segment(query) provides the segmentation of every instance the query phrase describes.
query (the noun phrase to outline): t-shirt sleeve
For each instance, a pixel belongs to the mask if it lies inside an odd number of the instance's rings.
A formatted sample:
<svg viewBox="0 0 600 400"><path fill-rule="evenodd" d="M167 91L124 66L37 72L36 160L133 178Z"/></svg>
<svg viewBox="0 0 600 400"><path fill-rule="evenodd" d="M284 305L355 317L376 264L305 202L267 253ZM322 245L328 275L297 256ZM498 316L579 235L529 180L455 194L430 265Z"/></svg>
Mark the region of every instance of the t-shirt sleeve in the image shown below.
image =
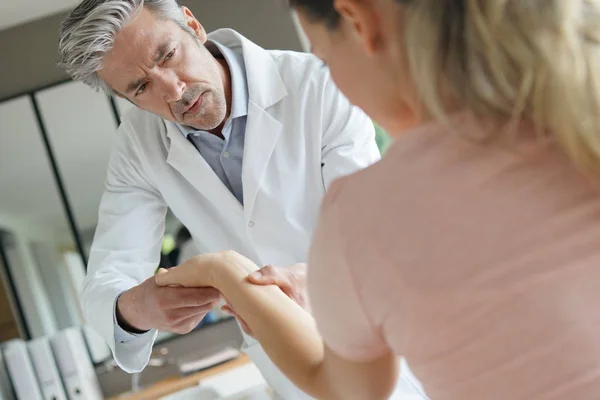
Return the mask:
<svg viewBox="0 0 600 400"><path fill-rule="evenodd" d="M338 196L342 183L338 181L332 187L324 201L319 222L313 240L309 258L308 287L311 305L320 332L327 346L340 357L354 361L371 361L384 355L389 349L382 336L379 328L373 325L356 289L356 284L345 254L343 233L339 228L339 218L343 218L335 200Z"/></svg>

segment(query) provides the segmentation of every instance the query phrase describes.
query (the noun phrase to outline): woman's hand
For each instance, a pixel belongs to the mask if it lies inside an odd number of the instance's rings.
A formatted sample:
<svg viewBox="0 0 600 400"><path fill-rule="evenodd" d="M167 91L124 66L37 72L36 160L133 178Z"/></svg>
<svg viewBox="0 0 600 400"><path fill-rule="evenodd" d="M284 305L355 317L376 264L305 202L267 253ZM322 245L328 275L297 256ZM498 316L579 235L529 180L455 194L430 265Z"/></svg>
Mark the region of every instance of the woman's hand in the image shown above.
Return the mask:
<svg viewBox="0 0 600 400"><path fill-rule="evenodd" d="M221 290L223 285L233 280L240 281L245 279L251 273L258 270L258 266L250 260L235 251L224 251L224 252L205 254L194 257L179 265L166 271L161 270L155 277L155 281L158 286L206 287L214 287Z"/></svg>

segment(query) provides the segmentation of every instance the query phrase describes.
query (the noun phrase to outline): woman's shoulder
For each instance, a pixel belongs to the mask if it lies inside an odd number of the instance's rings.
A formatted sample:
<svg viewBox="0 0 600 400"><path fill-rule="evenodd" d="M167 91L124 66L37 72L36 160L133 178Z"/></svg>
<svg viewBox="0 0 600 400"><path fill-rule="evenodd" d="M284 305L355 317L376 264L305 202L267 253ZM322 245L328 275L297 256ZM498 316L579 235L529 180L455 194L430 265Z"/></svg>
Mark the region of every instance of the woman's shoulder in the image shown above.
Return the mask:
<svg viewBox="0 0 600 400"><path fill-rule="evenodd" d="M392 143L381 160L364 169L334 181L329 189L323 204L325 210L330 208L352 210L356 212L373 212L375 207L389 196L405 194L409 194L405 189L415 184L421 184L433 167L430 162L443 158L443 154L452 152L452 140L448 140L449 136L448 129L441 124L433 123L414 128L404 133Z"/></svg>
<svg viewBox="0 0 600 400"><path fill-rule="evenodd" d="M381 160L367 168L334 182L323 204L324 213L337 212L341 221L341 229L349 230L358 225L365 228L376 223L378 229L387 224L398 227L407 225L398 221L414 220L420 212L425 219L435 218L437 214L451 212L457 215L469 212L468 203L477 199L483 186L492 191L512 190L512 186L503 185L505 176L517 178L528 174L532 162L539 158L545 164L558 160L552 152L540 151L541 158L530 151L526 157L520 142L514 149L502 143L491 143L480 140L492 131L475 122L469 114L459 114L452 117L448 123L435 122L419 126L405 132L395 140Z"/></svg>

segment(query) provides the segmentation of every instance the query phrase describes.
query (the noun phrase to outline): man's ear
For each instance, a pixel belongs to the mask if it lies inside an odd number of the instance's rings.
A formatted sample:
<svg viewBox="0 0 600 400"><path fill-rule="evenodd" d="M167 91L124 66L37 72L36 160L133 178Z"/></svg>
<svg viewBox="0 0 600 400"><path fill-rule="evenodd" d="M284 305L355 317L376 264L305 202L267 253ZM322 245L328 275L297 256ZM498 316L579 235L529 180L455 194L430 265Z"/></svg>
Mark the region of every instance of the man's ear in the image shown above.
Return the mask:
<svg viewBox="0 0 600 400"><path fill-rule="evenodd" d="M204 44L207 40L207 34L203 27L200 23L194 16L192 12L186 7L182 5L181 9L183 13L185 22L188 27L192 29L202 44Z"/></svg>
<svg viewBox="0 0 600 400"><path fill-rule="evenodd" d="M350 34L354 34L362 44L368 54L373 54L377 51L381 44L381 24L376 10L370 1L360 0L334 0L334 6L336 10L342 17L342 23L346 25L349 30Z"/></svg>

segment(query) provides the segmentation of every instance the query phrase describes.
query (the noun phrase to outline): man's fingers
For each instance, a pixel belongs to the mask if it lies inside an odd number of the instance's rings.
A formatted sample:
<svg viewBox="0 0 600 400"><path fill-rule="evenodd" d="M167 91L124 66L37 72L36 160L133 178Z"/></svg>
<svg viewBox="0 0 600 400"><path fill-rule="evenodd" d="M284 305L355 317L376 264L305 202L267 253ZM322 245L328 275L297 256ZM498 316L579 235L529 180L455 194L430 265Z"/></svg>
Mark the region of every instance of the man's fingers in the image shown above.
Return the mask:
<svg viewBox="0 0 600 400"><path fill-rule="evenodd" d="M296 288L294 285L294 280L295 278L292 271L287 269L273 267L269 265L264 267L257 271L249 275L248 279L251 283L259 285L276 285L290 298L302 306L304 302L303 298L296 292Z"/></svg>
<svg viewBox="0 0 600 400"><path fill-rule="evenodd" d="M184 321L195 318L202 318L206 314L214 308L211 304L203 306L197 307L190 307L171 310L167 311L165 319L166 319L166 323L170 326L175 326L179 325Z"/></svg>
<svg viewBox="0 0 600 400"><path fill-rule="evenodd" d="M270 276L267 276L263 275L260 271L256 271L248 276L248 280L252 283L256 285L272 285L276 284L276 282L274 278Z"/></svg>
<svg viewBox="0 0 600 400"><path fill-rule="evenodd" d="M270 285L275 284L276 278L278 272L276 268L271 265L268 265L252 273L248 276L248 280L252 283L259 285Z"/></svg>
<svg viewBox="0 0 600 400"><path fill-rule="evenodd" d="M268 265L254 272L248 276L248 279L251 283L259 285L275 285L279 286L284 285L289 285L289 281L286 275L282 272L280 268L277 268L271 265Z"/></svg>
<svg viewBox="0 0 600 400"><path fill-rule="evenodd" d="M160 268L157 272L155 276L164 274L168 273L168 270L164 268ZM170 287L174 287L172 288L179 287L184 287L183 285L179 284L171 284L167 286ZM161 280L163 279L165 278L161 278ZM155 282L156 284L156 280L155 278ZM162 285L157 285L160 286Z"/></svg>
<svg viewBox="0 0 600 400"><path fill-rule="evenodd" d="M192 331L202 320L206 315L205 313L199 315L195 315L189 318L183 320L176 324L171 327L170 331L174 333L181 334L186 334Z"/></svg>

